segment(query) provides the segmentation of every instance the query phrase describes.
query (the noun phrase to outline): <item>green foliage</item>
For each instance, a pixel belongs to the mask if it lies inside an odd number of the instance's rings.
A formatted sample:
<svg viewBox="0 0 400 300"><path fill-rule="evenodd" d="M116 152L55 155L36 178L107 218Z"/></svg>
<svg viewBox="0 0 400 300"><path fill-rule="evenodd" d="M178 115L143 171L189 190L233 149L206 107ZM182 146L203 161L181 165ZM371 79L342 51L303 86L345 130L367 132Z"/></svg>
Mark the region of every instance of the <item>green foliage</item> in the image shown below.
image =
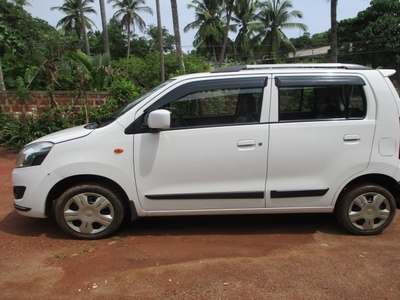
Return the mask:
<svg viewBox="0 0 400 300"><path fill-rule="evenodd" d="M56 253L52 256L55 258L60 259L64 259L68 258L68 255L64 253Z"/></svg>
<svg viewBox="0 0 400 300"><path fill-rule="evenodd" d="M60 110L50 109L39 115L33 112L24 116L18 116L4 115L3 113L2 120L3 124L2 129L0 132L0 146L8 148L19 149L33 140L53 132L70 127L71 123L63 117Z"/></svg>
<svg viewBox="0 0 400 300"><path fill-rule="evenodd" d="M136 86L133 82L128 80L124 78L118 78L113 81L113 82L109 89L111 101L115 101L116 108L120 108L124 106L128 103L139 97L140 93L141 93L141 89Z"/></svg>
<svg viewBox="0 0 400 300"><path fill-rule="evenodd" d="M339 23L338 30L339 44L341 47L339 54L340 60L352 62L366 65L370 65L374 68L381 66L385 68L399 68L398 56L400 53L400 16L398 12L400 11L400 2L397 0L373 0L370 7L358 14L356 18L344 20Z"/></svg>
<svg viewBox="0 0 400 300"><path fill-rule="evenodd" d="M7 7L7 11L4 11L0 18L0 57L2 61L3 72L6 86L7 89L15 89L21 86L20 82L17 82L16 78L23 78L25 86L30 85L30 88L37 89L44 89L48 83L48 73L44 66L45 62L52 61L61 55L63 51L68 50L72 44L70 39L66 38L46 22L40 19L34 18L21 7L11 4L4 0L0 0L0 7Z"/></svg>
<svg viewBox="0 0 400 300"><path fill-rule="evenodd" d="M90 57L78 50L79 51L73 51L67 52L63 57L64 61L63 68L64 66L63 72L66 79L70 81L75 88L82 91L91 89L95 91L105 90L111 81L110 57L106 54L100 54Z"/></svg>
<svg viewBox="0 0 400 300"><path fill-rule="evenodd" d="M134 100L140 96L142 90L134 85L134 83L123 78L116 78L108 89L110 93L106 102L99 107L94 108L92 107L87 107L87 116L85 111L81 110L78 114L73 117L74 120L73 125L77 125L82 124L89 122L93 122L98 121L105 117L113 114L119 109L125 106L129 102Z"/></svg>
<svg viewBox="0 0 400 300"><path fill-rule="evenodd" d="M325 33L321 33L315 34L310 38L309 34L305 34L302 36L298 38L294 38L290 39L293 45L296 49L297 50L304 50L308 49L317 48L330 45L329 37L328 36L328 32L323 32Z"/></svg>
<svg viewBox="0 0 400 300"><path fill-rule="evenodd" d="M116 59L125 58L126 56L126 41L125 43L126 38L122 30L122 26L117 20L113 19L111 19L109 24L108 25L108 31L110 43L110 51L112 58L112 59ZM102 53L103 51L103 45L102 36L100 36L101 38L100 44L101 46L100 51L98 50L93 53Z"/></svg>
<svg viewBox="0 0 400 300"><path fill-rule="evenodd" d="M212 56L216 60L215 55L217 51L219 52L223 39L225 30L224 22L222 18L222 7L219 1L196 0L187 5L188 9L194 9L195 12L194 21L188 24L184 28L184 32L188 32L190 30L197 30L193 44L196 47L201 51L203 55L206 55L211 58Z"/></svg>
<svg viewBox="0 0 400 300"><path fill-rule="evenodd" d="M5 112L1 111L0 112L0 134L1 132L3 127L4 127L8 120L7 115Z"/></svg>
<svg viewBox="0 0 400 300"><path fill-rule="evenodd" d="M141 58L133 56L128 59L121 59L118 61L113 63L112 67L114 71L114 77L119 78L129 78L136 86L141 88L144 90L148 90L160 84L161 83L159 69L160 71L160 58L158 53L153 52L148 54L145 58ZM194 53L184 56L185 65L187 73L202 72L210 71L210 64L207 59ZM179 75L179 69L176 54L174 52L165 55L164 60L166 79Z"/></svg>
<svg viewBox="0 0 400 300"><path fill-rule="evenodd" d="M189 54L184 56L184 60L186 72L187 74L205 72L209 72L211 68L210 63L210 61L204 57L199 55L195 52L191 54Z"/></svg>
<svg viewBox="0 0 400 300"><path fill-rule="evenodd" d="M150 51L153 52L158 52L159 48L158 43L158 27L154 25L149 25L147 30L146 31L147 35L151 38L147 41L150 47ZM164 27L162 27L163 45L163 49L164 53L170 53L174 51L175 51L175 40L174 36L169 34L168 30Z"/></svg>

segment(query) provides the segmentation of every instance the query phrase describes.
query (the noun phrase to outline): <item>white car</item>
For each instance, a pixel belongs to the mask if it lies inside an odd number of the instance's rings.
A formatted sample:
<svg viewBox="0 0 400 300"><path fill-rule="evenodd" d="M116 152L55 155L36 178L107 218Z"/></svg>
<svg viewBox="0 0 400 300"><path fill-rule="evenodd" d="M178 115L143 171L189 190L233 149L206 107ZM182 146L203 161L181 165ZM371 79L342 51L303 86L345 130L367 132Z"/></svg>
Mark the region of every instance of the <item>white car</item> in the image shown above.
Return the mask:
<svg viewBox="0 0 400 300"><path fill-rule="evenodd" d="M15 208L21 215L43 218L53 211L62 230L73 237L83 239L104 238L114 233L125 219L133 220L139 217L184 215L263 214L294 213L335 213L340 224L351 233L363 235L378 234L391 223L400 202L399 135L400 99L389 78L395 70L374 70L360 65L332 64L303 64L299 65L257 65L232 67L208 73L186 75L171 79L142 96L111 117L98 122L57 132L34 141L21 150L12 177L14 188Z"/></svg>

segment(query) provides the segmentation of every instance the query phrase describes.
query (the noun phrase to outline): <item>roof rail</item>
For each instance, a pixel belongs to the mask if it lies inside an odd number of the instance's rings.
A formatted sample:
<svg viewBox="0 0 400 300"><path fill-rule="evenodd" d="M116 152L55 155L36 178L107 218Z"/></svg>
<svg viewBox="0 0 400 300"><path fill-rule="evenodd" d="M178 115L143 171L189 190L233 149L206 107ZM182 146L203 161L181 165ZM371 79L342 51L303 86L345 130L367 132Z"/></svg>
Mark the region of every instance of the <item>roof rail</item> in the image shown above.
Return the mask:
<svg viewBox="0 0 400 300"><path fill-rule="evenodd" d="M326 68L337 69L360 70L370 70L370 68L362 65L352 64L330 63L321 63L317 64L268 64L246 65L232 66L212 71L211 73L234 72L238 72L244 70L253 70L272 69L307 68Z"/></svg>

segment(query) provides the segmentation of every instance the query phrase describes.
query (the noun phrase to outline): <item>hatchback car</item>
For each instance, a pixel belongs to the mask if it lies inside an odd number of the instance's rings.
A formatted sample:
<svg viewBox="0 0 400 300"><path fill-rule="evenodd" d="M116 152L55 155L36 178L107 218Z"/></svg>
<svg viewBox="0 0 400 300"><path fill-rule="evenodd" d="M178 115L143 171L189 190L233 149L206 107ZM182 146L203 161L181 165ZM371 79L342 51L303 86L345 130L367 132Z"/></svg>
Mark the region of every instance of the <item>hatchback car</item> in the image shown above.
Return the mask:
<svg viewBox="0 0 400 300"><path fill-rule="evenodd" d="M94 239L108 237L117 230L125 219L134 220L139 217L193 215L310 213L335 213L340 224L351 233L363 235L378 234L390 224L400 201L399 136L400 99L389 78L395 70L374 70L360 65L332 64L303 64L299 65L260 65L238 66L207 73L185 75L170 79L129 104L114 115L101 121L57 132L34 141L21 150L12 176L14 187L15 208L21 215L44 218L53 211L60 228L73 237L83 239Z"/></svg>

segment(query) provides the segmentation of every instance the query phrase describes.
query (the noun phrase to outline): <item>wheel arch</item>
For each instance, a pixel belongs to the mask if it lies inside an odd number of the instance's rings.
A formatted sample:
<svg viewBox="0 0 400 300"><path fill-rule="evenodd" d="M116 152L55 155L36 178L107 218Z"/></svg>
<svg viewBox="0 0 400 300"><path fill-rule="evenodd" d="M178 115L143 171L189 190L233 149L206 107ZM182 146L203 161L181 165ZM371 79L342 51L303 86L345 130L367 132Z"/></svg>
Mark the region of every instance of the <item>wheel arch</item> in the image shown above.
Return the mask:
<svg viewBox="0 0 400 300"><path fill-rule="evenodd" d="M48 194L46 201L46 214L47 216L53 207L53 202L59 198L63 192L72 187L77 185L88 184L98 184L103 186L107 186L117 193L121 200L125 208L125 214L124 218L127 220L133 221L138 217L135 205L129 198L127 194L121 186L114 181L108 178L102 176L94 175L86 174L88 175L78 175L65 178L52 187Z"/></svg>
<svg viewBox="0 0 400 300"><path fill-rule="evenodd" d="M337 199L335 206L336 207L342 196L348 189L356 185L363 184L376 184L381 186L385 188L392 194L396 201L397 208L400 209L400 183L395 180L391 177L386 175L380 174L368 174L358 177L347 183L345 187L341 191Z"/></svg>

